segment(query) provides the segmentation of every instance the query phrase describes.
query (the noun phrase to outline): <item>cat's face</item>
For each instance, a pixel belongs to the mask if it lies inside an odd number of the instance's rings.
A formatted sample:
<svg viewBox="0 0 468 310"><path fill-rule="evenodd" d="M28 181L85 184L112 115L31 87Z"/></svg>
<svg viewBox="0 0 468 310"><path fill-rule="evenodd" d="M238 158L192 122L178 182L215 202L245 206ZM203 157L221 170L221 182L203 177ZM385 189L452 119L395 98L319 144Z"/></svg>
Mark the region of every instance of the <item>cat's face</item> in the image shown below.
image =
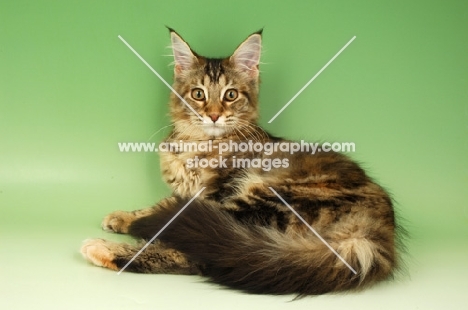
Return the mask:
<svg viewBox="0 0 468 310"><path fill-rule="evenodd" d="M241 137L249 132L252 125L256 123L258 116L258 108L257 104L259 77L258 67L261 48L261 35L257 33L250 36L236 49L232 56L222 59L213 59L200 56L191 50L188 44L175 32L171 31L172 46L175 60L174 75L174 88L190 107L189 107L173 93L171 99L171 114L176 131L192 139L218 138L236 135Z"/></svg>

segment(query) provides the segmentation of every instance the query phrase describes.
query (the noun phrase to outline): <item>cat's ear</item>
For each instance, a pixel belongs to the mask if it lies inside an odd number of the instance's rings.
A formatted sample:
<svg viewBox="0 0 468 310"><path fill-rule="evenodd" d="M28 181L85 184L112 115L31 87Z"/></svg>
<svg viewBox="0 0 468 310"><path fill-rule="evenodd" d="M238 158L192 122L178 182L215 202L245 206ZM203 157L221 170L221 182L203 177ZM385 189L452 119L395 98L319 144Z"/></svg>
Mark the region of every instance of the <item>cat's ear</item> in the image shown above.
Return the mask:
<svg viewBox="0 0 468 310"><path fill-rule="evenodd" d="M261 31L260 31L251 35L235 50L234 54L230 57L230 61L234 63L236 67L248 73L254 78L257 78L259 73L258 66L260 61L261 47Z"/></svg>
<svg viewBox="0 0 468 310"><path fill-rule="evenodd" d="M190 69L198 60L195 53L191 49L187 43L173 30L169 28L171 37L171 40L174 57L174 64L175 64L174 68L175 74L179 74L186 70Z"/></svg>

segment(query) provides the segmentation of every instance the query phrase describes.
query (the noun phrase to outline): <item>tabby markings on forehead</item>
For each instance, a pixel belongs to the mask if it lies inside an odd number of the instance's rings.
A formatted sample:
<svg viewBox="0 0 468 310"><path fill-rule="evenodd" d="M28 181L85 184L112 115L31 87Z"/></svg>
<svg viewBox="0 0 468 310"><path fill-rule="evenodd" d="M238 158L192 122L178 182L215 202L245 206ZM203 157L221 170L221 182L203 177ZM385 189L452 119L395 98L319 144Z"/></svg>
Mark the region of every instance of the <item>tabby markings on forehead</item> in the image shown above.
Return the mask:
<svg viewBox="0 0 468 310"><path fill-rule="evenodd" d="M207 59L207 62L205 66L205 74L209 77L211 82L214 83L219 83L220 76L224 74L224 69L222 65L222 60L220 59Z"/></svg>

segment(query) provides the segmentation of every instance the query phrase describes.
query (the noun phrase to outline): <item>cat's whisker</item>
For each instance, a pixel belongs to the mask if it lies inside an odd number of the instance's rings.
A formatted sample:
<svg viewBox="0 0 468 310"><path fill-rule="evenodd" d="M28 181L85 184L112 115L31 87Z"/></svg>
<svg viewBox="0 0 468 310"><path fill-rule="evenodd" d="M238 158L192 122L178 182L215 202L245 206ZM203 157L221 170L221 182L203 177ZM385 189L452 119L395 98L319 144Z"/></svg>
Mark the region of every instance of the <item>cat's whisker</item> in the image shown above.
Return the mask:
<svg viewBox="0 0 468 310"><path fill-rule="evenodd" d="M239 136L238 134L237 136L237 132L241 132L238 130L242 129L243 125L236 121L237 120L229 119L229 123L230 125L226 127L229 128L229 132L228 133L234 132L239 140L241 140ZM245 135L244 136L245 138Z"/></svg>
<svg viewBox="0 0 468 310"><path fill-rule="evenodd" d="M173 139L175 135L176 136L183 136L184 133L192 127L192 123L190 122L182 121L178 120L174 122L174 130L172 134L168 137L168 140ZM182 131L179 130L182 128Z"/></svg>
<svg viewBox="0 0 468 310"><path fill-rule="evenodd" d="M174 136L175 135L177 134L177 129L178 129L177 125L177 121L176 120L173 124L173 130L170 135L165 139L167 140L171 140Z"/></svg>
<svg viewBox="0 0 468 310"><path fill-rule="evenodd" d="M162 130L166 128L171 127L174 125L172 124L165 126L161 128L151 135L147 140L147 141L151 141L152 138Z"/></svg>
<svg viewBox="0 0 468 310"><path fill-rule="evenodd" d="M249 124L244 125L244 126L249 133L255 138L253 139L257 141L255 142L260 142L262 137L258 131L252 126Z"/></svg>
<svg viewBox="0 0 468 310"><path fill-rule="evenodd" d="M248 134L252 137L255 142L260 142L266 138L268 138L268 136L264 135L264 131L263 130L260 132L257 130L255 128L252 124L246 121L238 120L238 125L241 126L242 129L246 130Z"/></svg>
<svg viewBox="0 0 468 310"><path fill-rule="evenodd" d="M235 128L234 126L232 131L236 136L239 141L241 141L241 139L237 133L235 129Z"/></svg>
<svg viewBox="0 0 468 310"><path fill-rule="evenodd" d="M240 127L239 130L244 130L248 137L249 136L253 142L258 142L256 137L253 135L248 127L244 125L237 125Z"/></svg>
<svg viewBox="0 0 468 310"><path fill-rule="evenodd" d="M190 129L196 128L196 130L191 130L188 134L188 139L192 141L192 137L196 136L197 132L199 134L202 130L201 125L202 127L203 122L199 121L201 120L195 117L191 117L190 120ZM188 127L187 130L189 129Z"/></svg>
<svg viewBox="0 0 468 310"><path fill-rule="evenodd" d="M238 132L244 137L245 141L248 141L247 137L242 133L243 132L238 129L238 128L234 129Z"/></svg>
<svg viewBox="0 0 468 310"><path fill-rule="evenodd" d="M191 140L193 133L194 135L193 130L190 130L195 126L197 126L196 121L193 120L193 119L189 119L191 120L187 123L186 121L180 121L179 124L180 122L183 126L182 125L183 130L181 132L177 132L177 136L181 137L179 138L183 138L187 131L188 132L187 136L188 138L183 140Z"/></svg>
<svg viewBox="0 0 468 310"><path fill-rule="evenodd" d="M245 124L252 127L254 129L256 133L260 134L261 131L261 137L265 139L269 138L269 134L260 126L254 123L250 122L240 119L238 119L238 122L241 123ZM257 130L255 130L255 129L259 129L259 131Z"/></svg>

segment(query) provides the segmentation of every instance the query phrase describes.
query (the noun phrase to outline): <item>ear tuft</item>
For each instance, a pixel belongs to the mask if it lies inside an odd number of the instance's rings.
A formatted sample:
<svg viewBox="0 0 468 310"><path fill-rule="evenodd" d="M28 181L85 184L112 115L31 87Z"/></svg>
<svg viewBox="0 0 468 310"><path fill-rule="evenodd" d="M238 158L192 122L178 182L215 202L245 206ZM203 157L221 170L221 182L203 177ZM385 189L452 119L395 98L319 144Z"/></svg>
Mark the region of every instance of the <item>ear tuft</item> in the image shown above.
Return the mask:
<svg viewBox="0 0 468 310"><path fill-rule="evenodd" d="M239 69L249 72L253 77L258 77L258 67L260 59L261 49L261 31L260 31L251 35L238 47L230 59Z"/></svg>
<svg viewBox="0 0 468 310"><path fill-rule="evenodd" d="M172 46L174 57L175 68L174 69L176 74L186 70L190 69L195 62L197 62L197 59L187 43L176 33L173 29L169 28L171 37Z"/></svg>

